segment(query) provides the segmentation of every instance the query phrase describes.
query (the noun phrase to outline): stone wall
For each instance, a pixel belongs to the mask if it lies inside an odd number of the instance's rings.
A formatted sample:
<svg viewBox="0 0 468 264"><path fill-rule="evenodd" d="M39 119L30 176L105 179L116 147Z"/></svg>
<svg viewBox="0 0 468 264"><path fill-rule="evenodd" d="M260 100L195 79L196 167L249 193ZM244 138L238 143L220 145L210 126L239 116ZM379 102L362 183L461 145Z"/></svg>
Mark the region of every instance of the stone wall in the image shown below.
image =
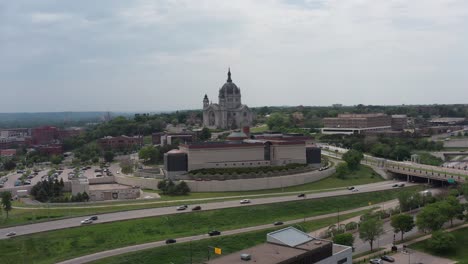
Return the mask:
<svg viewBox="0 0 468 264"><path fill-rule="evenodd" d="M134 186L138 186L142 189L147 189L158 190L157 185L160 180L156 179L151 179L134 177L116 176L114 176L115 180L115 182L123 185Z"/></svg>
<svg viewBox="0 0 468 264"><path fill-rule="evenodd" d="M334 167L329 169L324 171L315 171L291 175L261 178L237 180L213 181L186 181L192 192L216 192L239 191L245 191L269 189L289 187L317 181L332 175L335 171Z"/></svg>

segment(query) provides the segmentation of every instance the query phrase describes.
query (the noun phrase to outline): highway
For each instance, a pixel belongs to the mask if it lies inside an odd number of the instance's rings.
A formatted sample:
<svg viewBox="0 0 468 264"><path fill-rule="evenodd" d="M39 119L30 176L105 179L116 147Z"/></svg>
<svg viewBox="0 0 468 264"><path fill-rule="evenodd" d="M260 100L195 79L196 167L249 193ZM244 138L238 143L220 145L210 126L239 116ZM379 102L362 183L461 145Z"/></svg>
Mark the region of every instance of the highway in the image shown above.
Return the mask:
<svg viewBox="0 0 468 264"><path fill-rule="evenodd" d="M148 243L123 247L95 253L60 262L57 264L82 264L113 256L119 255L142 250L165 246L165 241L157 241ZM281 227L279 226L275 226L271 223L262 225L243 228L225 231L221 230L221 236L233 235L248 232L262 230L274 227ZM296 224L306 221L311 221L331 217L337 216L339 213L331 213L323 215L311 217L304 219L297 219L284 222L284 226ZM188 237L176 238L177 243L196 241L209 238L208 234L197 235ZM377 205L372 205L344 211L340 212L341 216L342 215L377 207L383 204L375 204ZM399 204L397 200L393 200L383 203L386 205L393 207ZM314 236L315 231L310 234Z"/></svg>
<svg viewBox="0 0 468 264"><path fill-rule="evenodd" d="M360 193L379 191L393 189L392 185L396 182L388 181L365 185L357 186L358 192L352 192L348 190L339 190L335 191L309 194L304 198L300 198L296 195L275 197L259 198L252 199L250 204L241 205L238 200L232 201L215 202L198 204L202 207L202 210L209 210L247 206L304 200L346 195L352 195ZM75 227L79 227L81 221L86 217L75 217L66 219L18 226L5 228L0 229L0 239L6 239L6 233L12 231L16 232L17 236L62 229ZM175 206L171 207L164 207L108 213L98 215L99 220L94 222L94 224L107 223L117 221L174 214L179 213L192 213L190 206L186 211L177 211ZM407 187L415 184L406 184Z"/></svg>

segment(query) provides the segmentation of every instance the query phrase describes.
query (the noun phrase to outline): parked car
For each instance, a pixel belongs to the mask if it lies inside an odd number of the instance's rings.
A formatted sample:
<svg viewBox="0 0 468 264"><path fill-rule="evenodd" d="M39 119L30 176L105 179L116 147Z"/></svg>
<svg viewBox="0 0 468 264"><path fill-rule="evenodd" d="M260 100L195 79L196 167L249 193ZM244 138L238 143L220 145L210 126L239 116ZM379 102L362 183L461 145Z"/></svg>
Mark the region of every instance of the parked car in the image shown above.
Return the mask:
<svg viewBox="0 0 468 264"><path fill-rule="evenodd" d="M250 203L250 200L248 199L244 199L240 201L240 204L246 204Z"/></svg>
<svg viewBox="0 0 468 264"><path fill-rule="evenodd" d="M89 224L93 223L93 220L89 219L84 219L86 220L81 221L81 224Z"/></svg>
<svg viewBox="0 0 468 264"><path fill-rule="evenodd" d="M98 216L92 216L88 219L95 221L98 220Z"/></svg>
<svg viewBox="0 0 468 264"><path fill-rule="evenodd" d="M201 210L201 206L196 206L192 208L192 211L196 211Z"/></svg>
<svg viewBox="0 0 468 264"><path fill-rule="evenodd" d="M208 235L211 236L216 236L221 234L221 232L216 230L213 230L209 232Z"/></svg>
<svg viewBox="0 0 468 264"><path fill-rule="evenodd" d="M370 262L372 264L382 264L382 260L380 259L371 259Z"/></svg>
<svg viewBox="0 0 468 264"><path fill-rule="evenodd" d="M383 260L389 262L395 262L395 259L393 257L386 255L385 255L380 258Z"/></svg>
<svg viewBox="0 0 468 264"><path fill-rule="evenodd" d="M168 239L164 242L167 244L171 244L176 243L176 240L174 239Z"/></svg>
<svg viewBox="0 0 468 264"><path fill-rule="evenodd" d="M276 225L274 226L283 225L283 222L279 221L277 221L272 224Z"/></svg>
<svg viewBox="0 0 468 264"><path fill-rule="evenodd" d="M16 234L16 232L12 231L10 232L9 232L5 235L8 237L15 236Z"/></svg>
<svg viewBox="0 0 468 264"><path fill-rule="evenodd" d="M306 196L304 195L306 194L302 193L297 196L297 197L302 198Z"/></svg>
<svg viewBox="0 0 468 264"><path fill-rule="evenodd" d="M356 188L353 186L347 188L348 190L352 190Z"/></svg>

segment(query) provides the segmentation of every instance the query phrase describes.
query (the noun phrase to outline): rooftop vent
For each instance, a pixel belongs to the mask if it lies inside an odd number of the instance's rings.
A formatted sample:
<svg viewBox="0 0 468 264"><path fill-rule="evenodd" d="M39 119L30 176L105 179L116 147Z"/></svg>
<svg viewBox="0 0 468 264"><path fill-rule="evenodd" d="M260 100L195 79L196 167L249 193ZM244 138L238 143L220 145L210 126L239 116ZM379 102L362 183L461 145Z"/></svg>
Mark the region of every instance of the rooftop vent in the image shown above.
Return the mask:
<svg viewBox="0 0 468 264"><path fill-rule="evenodd" d="M241 254L241 260L247 261L251 260L251 255L249 254Z"/></svg>

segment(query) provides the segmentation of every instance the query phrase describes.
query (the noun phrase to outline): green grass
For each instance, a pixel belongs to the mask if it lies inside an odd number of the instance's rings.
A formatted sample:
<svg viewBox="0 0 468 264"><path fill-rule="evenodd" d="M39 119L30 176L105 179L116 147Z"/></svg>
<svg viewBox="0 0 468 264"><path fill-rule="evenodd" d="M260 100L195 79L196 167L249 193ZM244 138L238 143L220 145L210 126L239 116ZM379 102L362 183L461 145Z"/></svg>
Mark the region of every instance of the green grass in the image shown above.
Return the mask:
<svg viewBox="0 0 468 264"><path fill-rule="evenodd" d="M241 207L199 212L195 213L179 214L92 225L21 236L6 240L0 240L0 257L9 263L22 258L26 258L26 263L53 263L58 261L105 250L154 241L206 233L211 229L228 230L271 223L279 220L283 221L337 212L338 206L341 211L366 206L370 201L374 204L396 198L403 189L386 191L320 199L306 200L273 204ZM418 189L412 186L405 189Z"/></svg>
<svg viewBox="0 0 468 264"><path fill-rule="evenodd" d="M47 209L45 205L40 206L41 209L13 209L10 213L10 219L0 219L0 226L9 226L21 224L25 224L70 217L107 213L111 212L170 206L174 206L180 204L186 204L201 203L194 201L183 201L171 203L161 203L158 201L173 201L193 199L216 198L232 196L241 196L258 194L263 195L273 194L279 197L279 193L298 192L310 193L328 189L341 188L352 185L358 185L378 182L384 180L379 176L369 167L365 166L361 166L360 170L354 172L345 179L340 179L333 175L317 182L308 183L301 185L282 188L265 190L233 192L217 192L193 193L183 196L172 196L162 195L160 200L140 201L127 201L95 204L98 206L107 205L102 207L94 207L89 204L84 204L85 208L76 209L68 208L62 204L53 205L54 209ZM16 203L14 205L23 207L40 208L37 206L26 206L22 204ZM211 201L220 201L228 199L219 199ZM146 202L150 204L140 204ZM230 200L239 198L231 198Z"/></svg>
<svg viewBox="0 0 468 264"><path fill-rule="evenodd" d="M268 130L268 126L265 124L257 126L251 128L250 131L252 133L260 133L264 132Z"/></svg>
<svg viewBox="0 0 468 264"><path fill-rule="evenodd" d="M195 241L191 243L193 263L202 263L207 260L208 246L215 246L221 248L224 256L265 242L267 233L281 228L273 228L264 230L223 237L212 238L203 240ZM94 264L136 263L143 264L155 263L155 259L160 263L166 263L183 264L190 263L190 243L181 243L132 253L120 255L92 262ZM296 227L301 227L310 232L336 223L336 217L332 217L308 222ZM344 214L342 219L348 219L364 213L364 211L354 213L345 215ZM213 254L210 254L212 258L217 257Z"/></svg>
<svg viewBox="0 0 468 264"><path fill-rule="evenodd" d="M443 164L444 162L441 158L434 156L427 152L421 151L416 151L418 152L414 152L414 154L418 154L420 158L420 163L423 164L435 166L439 166Z"/></svg>
<svg viewBox="0 0 468 264"><path fill-rule="evenodd" d="M457 261L458 264L468 264L468 251L466 250L466 246L468 243L468 228L464 228L450 232L455 236L456 240L456 246L453 250L442 253L438 253L434 252L428 248L426 244L428 240L421 241L411 245L410 248L428 253L429 254L438 256L451 259Z"/></svg>

